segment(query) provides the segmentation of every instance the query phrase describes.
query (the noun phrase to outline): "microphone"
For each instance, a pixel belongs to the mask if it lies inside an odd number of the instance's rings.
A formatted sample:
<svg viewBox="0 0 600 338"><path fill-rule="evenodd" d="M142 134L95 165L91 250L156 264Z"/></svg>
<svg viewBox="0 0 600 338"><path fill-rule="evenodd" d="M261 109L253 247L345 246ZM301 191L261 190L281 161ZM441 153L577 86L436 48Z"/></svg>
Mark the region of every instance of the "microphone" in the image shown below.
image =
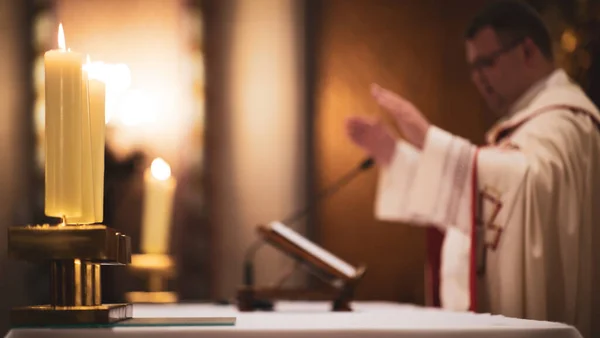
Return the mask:
<svg viewBox="0 0 600 338"><path fill-rule="evenodd" d="M327 188L319 193L308 205L286 217L280 222L286 225L289 225L299 220L307 215L315 205L320 200L333 194L348 184L361 173L371 168L375 163L374 159L369 157L363 160L360 164L349 171ZM253 259L255 254L264 243L259 237L247 250L244 261L244 285L249 286L254 285L254 278Z"/></svg>

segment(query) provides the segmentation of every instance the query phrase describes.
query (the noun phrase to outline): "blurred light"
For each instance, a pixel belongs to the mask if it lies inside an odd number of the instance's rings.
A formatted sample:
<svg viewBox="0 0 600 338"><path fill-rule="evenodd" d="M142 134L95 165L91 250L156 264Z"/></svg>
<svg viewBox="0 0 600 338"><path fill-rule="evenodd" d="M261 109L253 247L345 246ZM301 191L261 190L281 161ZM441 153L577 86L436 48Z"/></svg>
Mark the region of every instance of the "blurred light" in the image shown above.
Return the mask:
<svg viewBox="0 0 600 338"><path fill-rule="evenodd" d="M563 50L570 53L574 52L577 46L578 42L578 40L574 32L570 29L566 29L563 33L561 37L561 46Z"/></svg>
<svg viewBox="0 0 600 338"><path fill-rule="evenodd" d="M110 86L110 90L116 92L122 92L128 89L131 84L131 73L129 67L124 64L107 64L99 61L91 62L88 55L88 61L84 66L88 73L90 79L96 79L102 81L106 84L108 90Z"/></svg>
<svg viewBox="0 0 600 338"><path fill-rule="evenodd" d="M108 124L115 113L115 110L121 96L128 90L131 85L131 72L128 66L124 64L110 64L99 61L92 62L88 54L87 62L83 67L88 73L88 78L99 80L105 83L106 89L106 117L105 122Z"/></svg>
<svg viewBox="0 0 600 338"><path fill-rule="evenodd" d="M126 126L139 126L143 124L155 122L157 113L157 106L155 101L152 96L148 95L143 91L139 90L130 90L123 95L116 110L115 122L119 122Z"/></svg>
<svg viewBox="0 0 600 338"><path fill-rule="evenodd" d="M157 158L155 159L154 159L151 165L151 170L152 176L158 180L159 180L163 181L168 179L171 175L171 170L169 165L161 158Z"/></svg>

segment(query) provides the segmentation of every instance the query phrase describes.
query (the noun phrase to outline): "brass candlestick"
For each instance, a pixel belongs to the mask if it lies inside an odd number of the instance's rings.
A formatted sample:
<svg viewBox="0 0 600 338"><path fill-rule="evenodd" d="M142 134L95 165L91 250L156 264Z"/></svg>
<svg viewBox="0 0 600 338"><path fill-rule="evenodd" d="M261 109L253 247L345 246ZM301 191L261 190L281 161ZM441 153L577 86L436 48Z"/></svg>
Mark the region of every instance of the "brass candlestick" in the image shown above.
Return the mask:
<svg viewBox="0 0 600 338"><path fill-rule="evenodd" d="M45 262L50 264L51 268L50 282L51 304L16 308L11 311L11 326L36 326L106 324L131 318L133 309L131 304L101 304L101 265L125 265L131 262L131 246L129 237L103 225L72 225L63 223L58 225L41 225L10 227L8 231L8 257L36 262Z"/></svg>
<svg viewBox="0 0 600 338"><path fill-rule="evenodd" d="M127 292L126 297L127 301L134 303L175 303L179 300L176 292L168 291L167 281L175 276L175 267L171 256L164 254L134 254L129 268L135 273L147 279L147 291L139 291Z"/></svg>

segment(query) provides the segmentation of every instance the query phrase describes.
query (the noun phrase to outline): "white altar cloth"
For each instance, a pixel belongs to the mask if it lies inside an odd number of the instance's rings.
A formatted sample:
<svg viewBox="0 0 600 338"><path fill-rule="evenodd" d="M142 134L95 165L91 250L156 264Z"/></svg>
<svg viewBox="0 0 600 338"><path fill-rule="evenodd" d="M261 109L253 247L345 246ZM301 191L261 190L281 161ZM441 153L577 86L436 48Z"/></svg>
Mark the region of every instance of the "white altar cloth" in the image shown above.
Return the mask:
<svg viewBox="0 0 600 338"><path fill-rule="evenodd" d="M273 337L296 338L314 337L323 338L366 337L426 337L430 338L447 337L538 338L570 338L581 337L576 329L565 324L516 319L486 314L458 313L401 304L381 302L354 302L354 312L338 313L330 312L328 303L285 302L277 305L275 312L238 312L232 305L194 304L156 305L134 305L134 317L221 317L236 316L237 320L235 326L181 327L122 327L95 329L15 329L10 331L5 338L98 338L102 337L123 338L166 338L219 337L226 338Z"/></svg>

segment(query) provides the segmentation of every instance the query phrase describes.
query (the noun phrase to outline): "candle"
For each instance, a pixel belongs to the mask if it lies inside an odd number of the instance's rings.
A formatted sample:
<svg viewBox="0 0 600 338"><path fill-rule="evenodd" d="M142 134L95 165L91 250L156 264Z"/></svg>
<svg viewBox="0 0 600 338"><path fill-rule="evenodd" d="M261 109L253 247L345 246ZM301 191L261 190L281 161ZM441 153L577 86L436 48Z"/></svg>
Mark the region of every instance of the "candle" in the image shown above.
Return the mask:
<svg viewBox="0 0 600 338"><path fill-rule="evenodd" d="M81 216L82 192L81 162L82 158L81 130L82 118L82 58L81 54L66 50L66 46L62 24L59 27L58 41L59 49L46 52L44 56L45 74L45 107L46 111L45 124L46 161L45 176L45 215L56 217L76 218Z"/></svg>
<svg viewBox="0 0 600 338"><path fill-rule="evenodd" d="M87 62L83 67L84 74L88 77L87 86L89 101L90 147L90 154L89 158L91 165L91 175L88 185L93 193L91 197L93 204L93 218L94 222L102 222L103 218L104 178L105 133L105 108L106 86L98 77L102 75L103 68L98 64L92 64L88 54Z"/></svg>
<svg viewBox="0 0 600 338"><path fill-rule="evenodd" d="M95 169L92 162L92 141L89 100L88 79L88 72L82 67L82 79L81 94L82 98L81 121L80 131L81 137L81 171L82 197L80 209L80 214L77 216L69 217L68 220L71 223L88 224L95 223L94 202L93 170Z"/></svg>
<svg viewBox="0 0 600 338"><path fill-rule="evenodd" d="M87 64L82 67L82 100L83 104L82 115L81 135L82 149L82 162L81 166L82 180L82 197L81 214L77 217L71 217L70 221L75 223L88 224L102 222L103 212L104 175L105 113L105 88L104 83L96 79L91 78L91 63L88 55L87 60Z"/></svg>
<svg viewBox="0 0 600 338"><path fill-rule="evenodd" d="M90 77L89 82L90 114L91 121L92 143L93 180L94 194L94 198L95 222L102 222L103 218L104 179L105 157L105 106L106 88L104 82Z"/></svg>
<svg viewBox="0 0 600 338"><path fill-rule="evenodd" d="M176 185L176 181L171 175L171 171L169 166L162 158L157 158L152 163L150 167L144 174L144 206L142 220L142 238L141 249L143 253L154 254L167 254L169 238L169 231L172 213L173 198Z"/></svg>

